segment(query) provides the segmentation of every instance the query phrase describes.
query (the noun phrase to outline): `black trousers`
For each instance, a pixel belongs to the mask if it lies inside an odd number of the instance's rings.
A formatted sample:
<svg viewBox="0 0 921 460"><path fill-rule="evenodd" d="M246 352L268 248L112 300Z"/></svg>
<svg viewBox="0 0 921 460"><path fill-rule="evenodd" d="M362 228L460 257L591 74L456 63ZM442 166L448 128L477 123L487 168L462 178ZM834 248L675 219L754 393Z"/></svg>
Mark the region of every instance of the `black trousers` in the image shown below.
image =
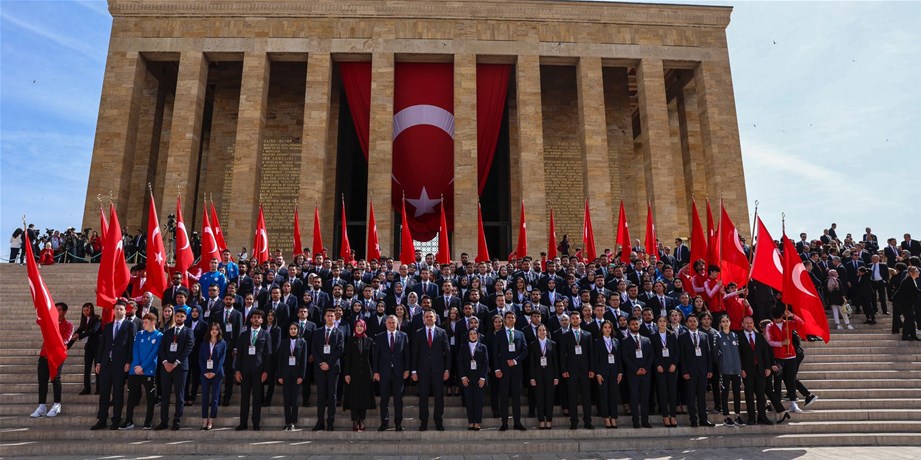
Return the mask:
<svg viewBox="0 0 921 460"><path fill-rule="evenodd" d="M297 383L295 378L286 378L282 384L283 400L285 424L298 424L299 399L302 385Z"/></svg>
<svg viewBox="0 0 921 460"><path fill-rule="evenodd" d="M195 358L189 360L189 373L187 377L187 381L185 395L185 399L194 402L197 398L201 381L201 371L198 362L198 350L195 350L190 356Z"/></svg>
<svg viewBox="0 0 921 460"><path fill-rule="evenodd" d="M266 371L268 375L267 379L263 386L264 390L263 405L268 406L273 398L277 379L275 366L273 365L267 367ZM277 358L273 354L268 363L275 363Z"/></svg>
<svg viewBox="0 0 921 460"><path fill-rule="evenodd" d="M598 385L599 403L599 412L601 417L606 418L618 418L620 399L620 389L615 377L605 378L602 383Z"/></svg>
<svg viewBox="0 0 921 460"><path fill-rule="evenodd" d="M252 401L252 420L253 426L259 426L261 421L261 407L262 409L264 383L262 381L262 370L253 370L248 372L241 372L241 396L240 419L240 424L246 426L250 413L250 404Z"/></svg>
<svg viewBox="0 0 921 460"><path fill-rule="evenodd" d="M107 420L109 404L111 399L113 409L112 414L112 420L113 424L117 424L121 422L122 409L124 404L124 398L125 386L127 375L123 367L109 363L100 370L99 379L100 392L97 419L104 422Z"/></svg>
<svg viewBox="0 0 921 460"><path fill-rule="evenodd" d="M786 410L783 405L780 396L780 387L782 380L778 377L778 373L772 372L774 377L765 378L765 396L771 404L775 413L780 414Z"/></svg>
<svg viewBox="0 0 921 460"><path fill-rule="evenodd" d="M741 403L740 398L741 392L739 375L727 375L725 374L721 376L721 402L722 412L724 416L729 416L728 399L730 389L733 394L733 404L734 413L738 415L741 411Z"/></svg>
<svg viewBox="0 0 921 460"><path fill-rule="evenodd" d="M787 392L787 399L790 401L796 401L796 376L798 372L798 362L795 357L788 359L779 359L775 362L781 369L780 373L775 373L774 378L774 390L778 399L782 399L782 392L781 381Z"/></svg>
<svg viewBox="0 0 921 460"><path fill-rule="evenodd" d="M301 386L301 402L304 407L308 407L311 395L311 384L313 381L313 368L312 364L308 364L307 369L306 375L303 382Z"/></svg>
<svg viewBox="0 0 921 460"><path fill-rule="evenodd" d="M649 411L648 401L651 384L651 375L647 373L646 375L640 376L635 374L627 376L629 391L629 401L633 423L637 422L648 423Z"/></svg>
<svg viewBox="0 0 921 460"><path fill-rule="evenodd" d="M317 411L318 423L322 423L333 424L336 411L336 402L337 396L336 391L340 373L338 368L331 368L326 371L315 369L315 376L317 383Z"/></svg>
<svg viewBox="0 0 921 460"><path fill-rule="evenodd" d="M535 403L536 415L539 422L551 422L553 417L554 405L554 396L558 386L553 385L552 378L545 380L538 380L537 385L534 389L535 395Z"/></svg>
<svg viewBox="0 0 921 460"><path fill-rule="evenodd" d="M85 346L84 351L84 368L83 389L88 392L92 392L91 378L91 374L95 374L94 366L96 361L96 347ZM99 388L98 375L97 377L97 392Z"/></svg>
<svg viewBox="0 0 921 460"><path fill-rule="evenodd" d="M746 410L749 418L755 418L759 416L766 416L765 378L763 374L763 370L757 370L752 373L747 373L744 379ZM757 406L755 402L757 399Z"/></svg>
<svg viewBox="0 0 921 460"><path fill-rule="evenodd" d="M468 424L477 424L482 423L482 417L485 394L485 388L479 388L479 380L470 380L468 386L463 387L464 399L464 403L466 410Z"/></svg>
<svg viewBox="0 0 921 460"><path fill-rule="evenodd" d="M499 417L499 379L496 378L494 373L490 373L487 379L488 383L487 388L490 394L490 404L493 416L497 418Z"/></svg>
<svg viewBox="0 0 921 460"><path fill-rule="evenodd" d="M140 401L142 393L146 395L146 413L144 426L149 426L152 424L156 399L156 389L153 376L137 375L132 374L128 376L128 403L126 411L126 422L133 423L134 410ZM140 390L143 386L143 392Z"/></svg>
<svg viewBox="0 0 921 460"><path fill-rule="evenodd" d="M690 379L685 380L686 386L688 406L688 412L691 424L708 421L707 415L706 398L707 378L706 374L690 374Z"/></svg>
<svg viewBox="0 0 921 460"><path fill-rule="evenodd" d="M888 299L887 285L888 283L884 281L870 281L873 287L874 293L873 297L875 305L877 296L878 298L881 309L884 314L888 314L887 297Z"/></svg>
<svg viewBox="0 0 921 460"><path fill-rule="evenodd" d="M38 382L39 404L46 404L47 402L48 385L50 378L50 372L47 359L44 357L39 357L37 368L37 376ZM58 368L57 374L54 380L51 380L53 391L53 399L54 403L61 403L62 394L61 375L63 364Z"/></svg>
<svg viewBox="0 0 921 460"><path fill-rule="evenodd" d="M906 339L912 338L916 336L916 319L914 306L910 305L905 306L901 306L898 310L894 309L897 314L893 319L893 331L894 333L898 332L898 327L895 322L899 315L901 315L903 319L901 322L902 331L901 338Z"/></svg>
<svg viewBox="0 0 921 460"><path fill-rule="evenodd" d="M570 421L573 425L578 422L578 404L581 398L583 414L583 421L586 425L591 423L591 387L587 373L578 372L578 375L571 372L566 384L570 415Z"/></svg>
<svg viewBox="0 0 921 460"><path fill-rule="evenodd" d="M441 372L437 375L432 374L423 376L419 374L419 418L421 424L427 424L429 417L429 397L434 396L434 420L436 425L443 425L444 403L444 383Z"/></svg>
<svg viewBox="0 0 921 460"><path fill-rule="evenodd" d="M380 375L380 393L381 397L380 406L380 417L383 424L389 422L389 408L390 398L393 397L394 415L394 420L396 425L401 425L403 417L403 398L404 382L402 373L391 370L384 370Z"/></svg>
<svg viewBox="0 0 921 460"><path fill-rule="evenodd" d="M511 398L512 416L515 424L521 424L521 400L523 372L521 366L516 366L508 369L508 372L503 372L503 376L499 379L500 391L499 397L500 413L500 418L503 424L507 423L509 415L509 398Z"/></svg>
<svg viewBox="0 0 921 460"><path fill-rule="evenodd" d="M162 368L160 377L162 390L161 403L161 424L167 424L169 420L170 397L173 392L176 396L175 401L176 406L173 415L173 423L180 423L183 414L185 397L184 391L188 370L183 370L179 367L175 367L171 373Z"/></svg>
<svg viewBox="0 0 921 460"><path fill-rule="evenodd" d="M228 346L227 356L224 362L224 389L222 398L225 405L229 404L229 402L232 396L235 383L234 359L231 359L231 351Z"/></svg>
<svg viewBox="0 0 921 460"><path fill-rule="evenodd" d="M667 372L667 368L664 372L656 374L656 385L660 412L663 417L677 417L678 392L678 376L677 371L673 372Z"/></svg>

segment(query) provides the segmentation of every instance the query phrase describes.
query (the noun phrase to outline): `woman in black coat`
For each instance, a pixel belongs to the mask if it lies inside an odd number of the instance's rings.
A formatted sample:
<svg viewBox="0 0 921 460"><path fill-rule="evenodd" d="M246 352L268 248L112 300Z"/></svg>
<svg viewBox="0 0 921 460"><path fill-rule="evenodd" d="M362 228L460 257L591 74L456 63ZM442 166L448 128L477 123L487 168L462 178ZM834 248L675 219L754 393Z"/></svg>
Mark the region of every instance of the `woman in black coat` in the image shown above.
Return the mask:
<svg viewBox="0 0 921 460"><path fill-rule="evenodd" d="M623 370L621 362L619 341L614 335L614 325L606 319L601 325L601 336L594 343L594 349L592 355L594 361L593 366L596 381L599 386L599 410L601 417L605 419L605 428L617 428L618 406L620 402L620 390L619 385L623 377Z"/></svg>
<svg viewBox="0 0 921 460"><path fill-rule="evenodd" d="M278 346L281 341L281 330L277 323L277 314L270 310L266 316L264 328L271 337L273 348ZM268 365L266 369L268 376L264 386L265 391L262 406L269 407L274 394L276 383L276 366ZM277 358L277 348L270 351L269 363L274 363Z"/></svg>
<svg viewBox="0 0 921 460"><path fill-rule="evenodd" d="M91 380L90 375L94 368L94 362L101 332L101 326L100 317L95 314L93 304L88 302L83 305L80 320L80 324L66 347L70 349L77 340L87 339L84 348L84 385L80 395L86 395L91 394Z"/></svg>
<svg viewBox="0 0 921 460"><path fill-rule="evenodd" d="M348 338L343 356L344 362L344 377L345 381L343 406L343 410L350 410L353 423L353 431L365 431L364 421L368 409L376 408L372 386L372 376L371 361L373 340L365 334L366 324L364 320L357 320L354 326L354 334Z"/></svg>
<svg viewBox="0 0 921 460"><path fill-rule="evenodd" d="M297 323L291 323L288 327L288 335L285 339L280 341L277 351L276 374L278 378L278 383L282 385L285 422L285 431L294 430L298 419L299 399L301 392L301 387L306 376L308 353L308 346L304 339L299 336L299 327Z"/></svg>
<svg viewBox="0 0 921 460"><path fill-rule="evenodd" d="M457 372L463 391L468 423L468 430L479 431L482 417L485 394L485 388L489 371L489 357L486 346L479 342L479 334L476 328L472 328L467 331L467 340L458 346Z"/></svg>
<svg viewBox="0 0 921 460"><path fill-rule="evenodd" d="M535 407L540 430L551 429L554 404L554 398L556 387L559 383L559 367L556 343L548 338L546 325L542 324L537 327L537 339L530 343L528 352L529 366L529 385L535 389L536 399Z"/></svg>
<svg viewBox="0 0 921 460"><path fill-rule="evenodd" d="M657 321L658 331L650 339L653 348L656 391L659 398L659 406L663 419L664 427L677 427L678 381L678 374L677 370L679 354L678 335L669 330L669 322L663 317L659 317Z"/></svg>

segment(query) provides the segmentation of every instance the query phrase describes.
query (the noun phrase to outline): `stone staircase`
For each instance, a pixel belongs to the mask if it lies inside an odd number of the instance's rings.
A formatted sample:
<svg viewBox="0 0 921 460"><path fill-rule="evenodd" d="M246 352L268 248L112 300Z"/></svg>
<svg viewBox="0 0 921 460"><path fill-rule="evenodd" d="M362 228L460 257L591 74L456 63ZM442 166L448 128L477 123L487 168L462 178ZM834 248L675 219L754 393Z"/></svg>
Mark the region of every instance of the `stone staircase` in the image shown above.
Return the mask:
<svg viewBox="0 0 921 460"><path fill-rule="evenodd" d="M629 417L621 416L619 430L568 430L568 422L556 408L556 427L552 431L498 432L496 419L485 419L483 432L467 432L465 414L458 397L446 397L446 431L417 432L415 388L407 389L404 432L376 432L378 411L368 413L369 432L352 433L348 413L338 412L335 432L282 431L281 393L277 390L273 406L263 409L263 431L236 432L231 429L238 424L238 390L229 408L221 407L214 431L199 432L200 406L187 407L181 431L90 431L99 397L76 395L82 387L82 344L75 344L63 369L63 413L55 418L28 418L36 405L36 357L41 343L23 266L0 264L0 456L46 455L266 455L406 455L435 456L465 454L562 453L690 448L921 445L921 346L888 334L890 317L884 316L877 326L857 325L857 331L833 331L830 344L806 343L807 356L799 377L821 399L786 424L777 426L690 428L686 416L679 416L680 428L662 428L658 416L651 417L655 430L629 429ZM41 270L54 300L69 303L68 320L77 319L82 302L94 299L96 265L54 265ZM313 407L301 410L301 428L315 424L315 411ZM525 419L526 427L536 427L535 419ZM144 408L143 404L137 409L143 419ZM719 416L710 416L713 422L723 419Z"/></svg>

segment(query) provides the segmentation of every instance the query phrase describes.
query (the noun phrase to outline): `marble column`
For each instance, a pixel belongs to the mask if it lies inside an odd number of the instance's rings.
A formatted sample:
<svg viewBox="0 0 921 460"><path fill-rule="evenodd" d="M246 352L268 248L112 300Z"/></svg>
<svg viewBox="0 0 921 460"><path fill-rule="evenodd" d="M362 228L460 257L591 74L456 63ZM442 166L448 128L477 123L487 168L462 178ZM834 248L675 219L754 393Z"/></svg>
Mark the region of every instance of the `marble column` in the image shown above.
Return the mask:
<svg viewBox="0 0 921 460"><path fill-rule="evenodd" d="M670 130L664 80L664 70L662 61L645 57L637 68L637 83L641 130L641 141L644 149L647 197L652 206L656 227L656 232L662 242L668 242L677 235L677 209L675 201L675 182L672 177L676 172L673 165ZM631 236L645 242L645 208L635 219L632 228L637 230Z"/></svg>
<svg viewBox="0 0 921 460"><path fill-rule="evenodd" d="M167 155L165 175L166 179L162 198L159 203L161 220L164 220L166 215L175 213L177 195L181 193L183 206L182 211L187 230L191 233L197 219L195 204L200 199L197 195L197 173L199 166L202 122L208 71L208 61L201 51L183 51L180 57L176 89L170 131L170 139Z"/></svg>
<svg viewBox="0 0 921 460"><path fill-rule="evenodd" d="M399 257L399 251L394 249L394 232L399 230L399 222L394 222L394 211L392 205L393 137L394 54L389 52L373 52L372 57L372 79L368 166L369 170L368 189L369 200L373 198L375 205L375 216L382 256Z"/></svg>
<svg viewBox="0 0 921 460"><path fill-rule="evenodd" d="M585 176L583 182L583 193L589 201L597 252L614 244L616 220L610 189L610 171L608 159L608 144L602 66L600 57L582 57L578 63L577 74L577 83L580 131L583 147L583 167Z"/></svg>
<svg viewBox="0 0 921 460"><path fill-rule="evenodd" d="M259 203L259 180L262 166L263 132L265 125L271 63L266 53L257 51L244 54L232 173L231 195L234 205L225 212L228 217L228 229L225 233L228 247L238 251L243 245L251 249Z"/></svg>
<svg viewBox="0 0 921 460"><path fill-rule="evenodd" d="M725 60L700 62L694 70L694 79L697 84L697 100L700 117L700 131L708 178L708 190L714 204L721 197L729 215L742 236L750 234L750 224L745 186L739 134L728 55Z"/></svg>
<svg viewBox="0 0 921 460"><path fill-rule="evenodd" d="M133 163L138 129L139 112L144 86L146 63L138 52L122 52L110 51L107 58L91 165L83 218L83 228L99 229L99 206L97 195L108 197L109 193L113 194L120 215L124 216L128 209L129 187L146 187L146 184L130 184L131 167Z"/></svg>
<svg viewBox="0 0 921 460"><path fill-rule="evenodd" d="M529 225L528 240L529 252L536 256L542 251L546 251L549 227L549 211L545 194L546 188L544 181L533 179L545 177L544 163L543 126L541 91L540 66L539 55L518 55L515 69L516 89L516 98L517 128L518 162L517 167L513 164L513 174L518 176L517 180L521 187L527 186L528 192L520 195L524 200ZM514 217L520 209L520 203L511 203L513 228L512 247L517 243L518 226Z"/></svg>
<svg viewBox="0 0 921 460"><path fill-rule="evenodd" d="M476 56L472 54L459 54L454 56L454 123L455 129L454 146L454 223L452 248L454 260L459 260L461 252L476 253L477 243L477 202L473 197L478 197L477 128L477 79Z"/></svg>
<svg viewBox="0 0 921 460"><path fill-rule="evenodd" d="M298 207L301 218L302 241L312 241L313 229L313 208L325 195L327 181L335 182L335 174L327 175L327 162L336 160L329 158L329 143L334 143L336 138L331 138L329 128L330 114L332 62L330 52L315 52L308 55L302 141L302 153ZM326 222L328 227L332 227L332 220ZM323 240L332 242L332 238ZM310 243L304 246L310 247Z"/></svg>

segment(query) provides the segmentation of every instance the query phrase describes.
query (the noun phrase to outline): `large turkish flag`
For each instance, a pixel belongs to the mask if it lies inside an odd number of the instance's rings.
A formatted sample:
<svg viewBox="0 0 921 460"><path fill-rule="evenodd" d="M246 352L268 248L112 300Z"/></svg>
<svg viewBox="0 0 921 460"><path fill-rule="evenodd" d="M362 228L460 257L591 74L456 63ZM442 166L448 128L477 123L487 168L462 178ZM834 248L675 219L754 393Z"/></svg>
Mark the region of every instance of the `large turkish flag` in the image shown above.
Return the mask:
<svg viewBox="0 0 921 460"><path fill-rule="evenodd" d="M395 67L393 147L393 206L398 209L405 192L409 226L414 238L420 241L429 241L439 233L439 204L444 206L449 230L453 227L454 135L454 98L453 63L397 63Z"/></svg>

